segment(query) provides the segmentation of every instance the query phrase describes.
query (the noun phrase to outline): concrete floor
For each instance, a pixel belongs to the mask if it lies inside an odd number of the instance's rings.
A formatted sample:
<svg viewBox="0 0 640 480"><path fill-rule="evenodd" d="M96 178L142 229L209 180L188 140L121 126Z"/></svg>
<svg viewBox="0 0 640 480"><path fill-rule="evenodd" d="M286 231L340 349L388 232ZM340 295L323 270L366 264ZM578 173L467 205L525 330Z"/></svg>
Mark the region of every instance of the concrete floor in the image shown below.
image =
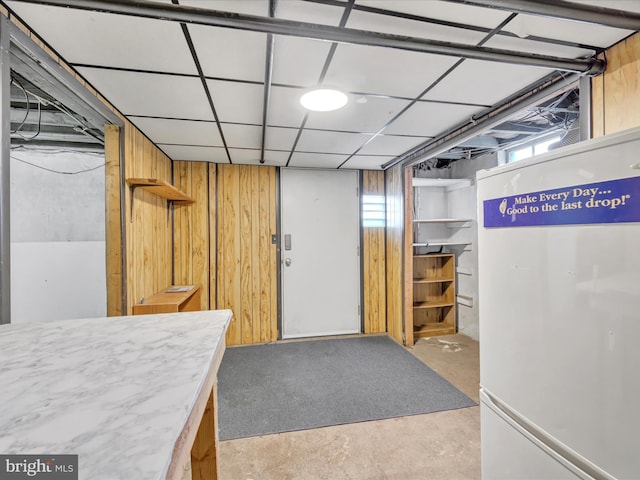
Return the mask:
<svg viewBox="0 0 640 480"><path fill-rule="evenodd" d="M403 480L451 480L480 478L480 429L479 406L457 410L309 430L220 442L220 463L222 480L305 480L322 479L339 480L343 479L364 480L392 479ZM410 351L475 401L479 402L479 344L463 334L452 335L419 340Z"/></svg>

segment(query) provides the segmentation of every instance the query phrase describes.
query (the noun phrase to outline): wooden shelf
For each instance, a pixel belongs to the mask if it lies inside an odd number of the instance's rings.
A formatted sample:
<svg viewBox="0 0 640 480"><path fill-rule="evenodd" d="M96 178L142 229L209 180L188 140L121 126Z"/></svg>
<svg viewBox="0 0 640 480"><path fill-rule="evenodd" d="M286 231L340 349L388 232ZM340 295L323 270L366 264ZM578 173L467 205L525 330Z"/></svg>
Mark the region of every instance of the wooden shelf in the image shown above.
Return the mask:
<svg viewBox="0 0 640 480"><path fill-rule="evenodd" d="M139 188L164 198L176 204L190 204L196 201L166 181L147 178L128 178L126 181L132 191Z"/></svg>
<svg viewBox="0 0 640 480"><path fill-rule="evenodd" d="M469 245L472 243L468 242L454 242L438 241L434 241L432 242L416 243L412 243L413 247L428 247L449 246L460 246Z"/></svg>
<svg viewBox="0 0 640 480"><path fill-rule="evenodd" d="M145 299L143 299L141 303L133 305L133 315L196 311L200 311L200 287L196 285L187 285L185 286L172 286Z"/></svg>
<svg viewBox="0 0 640 480"><path fill-rule="evenodd" d="M415 309L426 309L431 308L452 307L455 303L447 300L432 300L430 301L424 301L414 302L413 307Z"/></svg>
<svg viewBox="0 0 640 480"><path fill-rule="evenodd" d="M415 338L421 338L435 336L455 334L456 332L456 327L445 323L433 323L431 324L422 325L418 326L414 326L414 331L413 333Z"/></svg>

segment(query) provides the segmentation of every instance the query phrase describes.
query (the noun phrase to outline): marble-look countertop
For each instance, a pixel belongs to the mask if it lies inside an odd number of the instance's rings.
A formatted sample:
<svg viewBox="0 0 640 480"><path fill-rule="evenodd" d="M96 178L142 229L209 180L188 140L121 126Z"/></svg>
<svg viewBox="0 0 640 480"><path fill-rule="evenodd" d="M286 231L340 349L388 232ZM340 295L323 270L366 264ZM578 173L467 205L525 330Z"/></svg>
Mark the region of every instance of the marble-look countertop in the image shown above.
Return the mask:
<svg viewBox="0 0 640 480"><path fill-rule="evenodd" d="M195 404L208 396L203 390L212 374L211 368L224 346L224 336L232 315L230 310L57 321L47 323L0 326L0 454L79 454L79 478L89 480L126 480L165 479L176 446Z"/></svg>

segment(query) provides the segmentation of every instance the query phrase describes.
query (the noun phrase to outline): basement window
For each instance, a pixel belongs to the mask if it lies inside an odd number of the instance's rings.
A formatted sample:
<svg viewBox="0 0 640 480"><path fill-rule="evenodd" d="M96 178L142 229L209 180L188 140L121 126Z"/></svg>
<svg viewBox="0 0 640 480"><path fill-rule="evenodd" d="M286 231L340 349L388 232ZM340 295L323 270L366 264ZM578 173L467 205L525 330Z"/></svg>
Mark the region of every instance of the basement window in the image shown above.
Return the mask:
<svg viewBox="0 0 640 480"><path fill-rule="evenodd" d="M548 152L550 145L561 140L562 136L558 135L541 141L539 139L537 143L532 143L517 149L509 151L508 162L511 163L544 153Z"/></svg>
<svg viewBox="0 0 640 480"><path fill-rule="evenodd" d="M362 223L363 227L385 227L385 210L386 208L384 195L372 195L364 194L362 197Z"/></svg>

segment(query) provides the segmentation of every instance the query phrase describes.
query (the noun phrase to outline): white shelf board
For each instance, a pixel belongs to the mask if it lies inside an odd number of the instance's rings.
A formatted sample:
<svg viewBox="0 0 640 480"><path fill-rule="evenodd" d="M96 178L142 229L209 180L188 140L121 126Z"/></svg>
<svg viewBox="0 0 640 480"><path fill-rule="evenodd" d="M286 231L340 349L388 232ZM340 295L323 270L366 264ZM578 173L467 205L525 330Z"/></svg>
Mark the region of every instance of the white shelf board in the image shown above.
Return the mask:
<svg viewBox="0 0 640 480"><path fill-rule="evenodd" d="M464 223L469 222L472 220L470 219L448 218L443 218L439 219L416 219L412 221L415 223L437 223L435 224L442 223Z"/></svg>
<svg viewBox="0 0 640 480"><path fill-rule="evenodd" d="M471 186L471 179L450 179L432 178L428 178L412 177L412 186L415 187L464 187Z"/></svg>
<svg viewBox="0 0 640 480"><path fill-rule="evenodd" d="M436 241L432 241L434 242L418 243L413 243L413 247L427 247L448 246L455 246L470 245L470 242L458 242Z"/></svg>

